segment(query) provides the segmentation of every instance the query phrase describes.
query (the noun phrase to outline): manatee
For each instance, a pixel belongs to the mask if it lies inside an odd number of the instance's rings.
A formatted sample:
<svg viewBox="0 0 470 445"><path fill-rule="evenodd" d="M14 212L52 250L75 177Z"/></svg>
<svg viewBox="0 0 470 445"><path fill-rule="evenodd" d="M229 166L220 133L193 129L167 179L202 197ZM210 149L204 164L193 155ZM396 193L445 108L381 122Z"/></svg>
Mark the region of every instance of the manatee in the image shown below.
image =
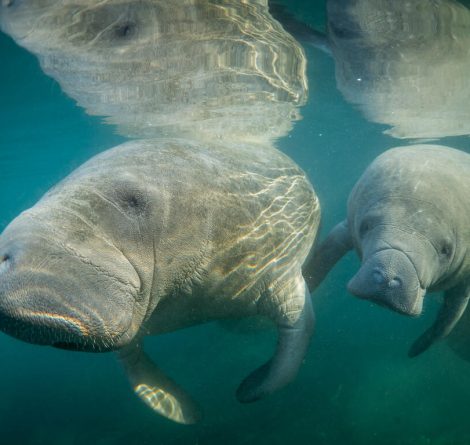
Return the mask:
<svg viewBox="0 0 470 445"><path fill-rule="evenodd" d="M276 352L271 359L245 379L236 393L241 403L254 401L287 384L296 374L305 354L313 330L314 318L309 293L300 269L312 245L319 219L319 203L303 171L286 156L269 147L213 145L197 145L191 141L172 139L128 142L94 157L49 191L36 205L22 213L8 225L0 237L0 329L24 341L79 351L117 351L136 393L156 411L178 422L191 423L198 419L198 410L186 393L165 377L143 352L141 339L146 335L160 334L211 320L259 315L267 317L275 323L279 332Z"/></svg>
<svg viewBox="0 0 470 445"><path fill-rule="evenodd" d="M305 267L306 280L311 291L318 286L337 261L350 250L355 249L361 259L362 265L348 285L348 290L355 295L409 316L418 316L422 312L424 296L428 292L444 291L444 301L434 324L414 343L409 352L409 356L416 356L424 351L436 341L447 336L464 312L470 296L470 227L468 223L470 213L470 154L440 145L413 145L390 149L375 159L362 175L352 190L348 200L347 218L336 226L319 246Z"/></svg>
<svg viewBox="0 0 470 445"><path fill-rule="evenodd" d="M236 393L240 402L253 402L286 385L294 378L304 357L314 326L314 315L301 267L314 240L320 216L319 202L303 170L274 147L275 139L286 134L300 116L298 109L307 99L306 60L301 46L270 16L266 1L131 0L46 0L24 1L14 0L0 3L0 25L3 31L38 57L41 67L90 114L102 116L124 136L137 138L91 159L52 189L33 207L19 215L0 236L0 330L25 341L71 350L100 352L116 351L136 394L155 411L179 423L195 423L200 417L199 407L189 394L157 367L143 349L143 338L209 321L249 317L266 317L277 326L278 340L274 356L242 382Z"/></svg>

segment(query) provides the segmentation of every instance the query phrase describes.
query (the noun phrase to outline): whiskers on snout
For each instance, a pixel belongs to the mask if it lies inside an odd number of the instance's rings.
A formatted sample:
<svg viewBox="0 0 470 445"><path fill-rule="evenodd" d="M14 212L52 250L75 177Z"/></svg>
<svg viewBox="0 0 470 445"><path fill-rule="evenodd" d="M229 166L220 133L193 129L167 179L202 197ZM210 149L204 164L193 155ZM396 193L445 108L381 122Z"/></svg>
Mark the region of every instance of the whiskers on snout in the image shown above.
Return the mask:
<svg viewBox="0 0 470 445"><path fill-rule="evenodd" d="M16 338L26 342L45 346L49 345L57 348L75 351L92 352L104 352L116 350L121 346L119 340L121 336L114 336L109 333L97 332L97 329L92 329L84 322L75 317L46 312L33 311L29 310L22 310L21 312L13 315L0 314L0 322L4 332Z"/></svg>

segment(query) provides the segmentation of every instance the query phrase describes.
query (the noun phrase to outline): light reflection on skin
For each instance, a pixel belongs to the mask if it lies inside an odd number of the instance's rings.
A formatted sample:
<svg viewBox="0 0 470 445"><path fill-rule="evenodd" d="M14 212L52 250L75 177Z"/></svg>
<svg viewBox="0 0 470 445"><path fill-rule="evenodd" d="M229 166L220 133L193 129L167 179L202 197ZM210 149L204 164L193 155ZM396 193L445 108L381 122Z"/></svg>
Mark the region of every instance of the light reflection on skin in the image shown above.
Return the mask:
<svg viewBox="0 0 470 445"><path fill-rule="evenodd" d="M80 336L84 337L88 337L90 333L86 325L76 318L71 316L60 315L48 312L36 312L21 310L21 316L34 322L35 319L40 321L37 323L41 325L41 321L46 324L50 321L62 323L64 324L73 331L78 331Z"/></svg>
<svg viewBox="0 0 470 445"><path fill-rule="evenodd" d="M159 388L142 384L135 385L134 390L141 399L155 411L176 422L182 423L186 423L181 407L177 399L170 394Z"/></svg>

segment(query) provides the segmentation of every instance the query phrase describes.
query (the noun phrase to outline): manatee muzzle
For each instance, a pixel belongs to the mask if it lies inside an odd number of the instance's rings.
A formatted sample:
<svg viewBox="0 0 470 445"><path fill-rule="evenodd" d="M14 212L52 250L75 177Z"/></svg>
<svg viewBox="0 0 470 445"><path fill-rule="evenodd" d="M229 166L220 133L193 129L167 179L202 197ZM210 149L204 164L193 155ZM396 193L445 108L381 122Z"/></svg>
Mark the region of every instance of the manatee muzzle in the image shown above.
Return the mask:
<svg viewBox="0 0 470 445"><path fill-rule="evenodd" d="M367 299L405 315L416 316L421 313L425 289L422 287L416 267L405 253L397 249L390 248L378 251L366 258L358 272L348 283L348 291L360 298Z"/></svg>
<svg viewBox="0 0 470 445"><path fill-rule="evenodd" d="M117 349L128 342L127 336L132 320L134 300L125 285L106 273L96 274L96 266L71 255L63 255L58 258L46 256L42 259L35 258L31 255L22 255L14 252L0 255L0 329L9 335L27 342L42 345L49 345L70 350L99 352Z"/></svg>
<svg viewBox="0 0 470 445"><path fill-rule="evenodd" d="M18 339L31 343L43 345L50 345L60 347L68 345L66 349L85 350L87 345L90 341L90 333L85 324L76 317L50 312L30 310L21 310L14 312L3 310L0 314L0 323L4 332ZM96 349L100 349L99 344Z"/></svg>

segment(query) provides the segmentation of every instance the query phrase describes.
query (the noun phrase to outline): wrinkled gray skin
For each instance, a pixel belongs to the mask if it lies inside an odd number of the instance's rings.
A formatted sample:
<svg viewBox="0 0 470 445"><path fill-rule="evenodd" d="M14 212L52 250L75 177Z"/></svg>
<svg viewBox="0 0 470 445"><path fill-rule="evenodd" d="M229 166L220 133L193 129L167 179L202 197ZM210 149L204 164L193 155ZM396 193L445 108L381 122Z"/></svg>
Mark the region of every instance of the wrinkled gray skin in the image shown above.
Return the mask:
<svg viewBox="0 0 470 445"><path fill-rule="evenodd" d="M183 390L163 374L143 351L142 336L170 331L210 320L258 315L271 319L279 330L277 349L272 359L244 380L236 395L241 402L252 402L287 384L295 375L301 363L313 329L313 311L300 268L314 239L319 217L318 201L304 173L289 159L271 147L275 139L286 134L299 116L297 108L307 100L306 57L297 42L269 15L266 0L140 0L8 0L0 3L0 29L37 56L44 71L59 82L63 90L90 114L104 116L122 135L148 139L124 145L92 159L50 192L34 207L18 217L0 237L0 328L23 340L70 349L90 351L116 350L137 395L155 411L177 422L192 423L200 416L197 406Z"/></svg>
<svg viewBox="0 0 470 445"><path fill-rule="evenodd" d="M277 349L272 359L244 380L236 395L241 402L254 401L287 384L295 375L306 351L313 328L313 314L308 290L302 277L301 266L313 242L319 220L319 205L313 189L304 174L289 158L271 147L223 144L208 146L183 140L144 140L124 144L94 157L53 188L33 207L19 215L0 236L0 328L7 333L28 342L81 351L118 351L136 393L156 411L178 422L193 423L199 418L198 407L185 392L163 374L142 351L142 336L167 332L215 319L261 315L276 323L279 334Z"/></svg>
<svg viewBox="0 0 470 445"><path fill-rule="evenodd" d="M311 290L318 286L329 271L340 258L351 249L355 249L362 261L361 268L348 284L348 290L356 296L369 300L403 314L417 317L422 312L423 298L427 292L445 291L443 304L435 324L416 341L409 352L410 356L418 355L429 347L435 341L446 336L453 328L466 308L470 290L470 182L470 155L447 147L434 145L416 145L391 149L380 156L369 166L356 184L349 197L347 219L336 226L318 248L304 269L307 282Z"/></svg>

